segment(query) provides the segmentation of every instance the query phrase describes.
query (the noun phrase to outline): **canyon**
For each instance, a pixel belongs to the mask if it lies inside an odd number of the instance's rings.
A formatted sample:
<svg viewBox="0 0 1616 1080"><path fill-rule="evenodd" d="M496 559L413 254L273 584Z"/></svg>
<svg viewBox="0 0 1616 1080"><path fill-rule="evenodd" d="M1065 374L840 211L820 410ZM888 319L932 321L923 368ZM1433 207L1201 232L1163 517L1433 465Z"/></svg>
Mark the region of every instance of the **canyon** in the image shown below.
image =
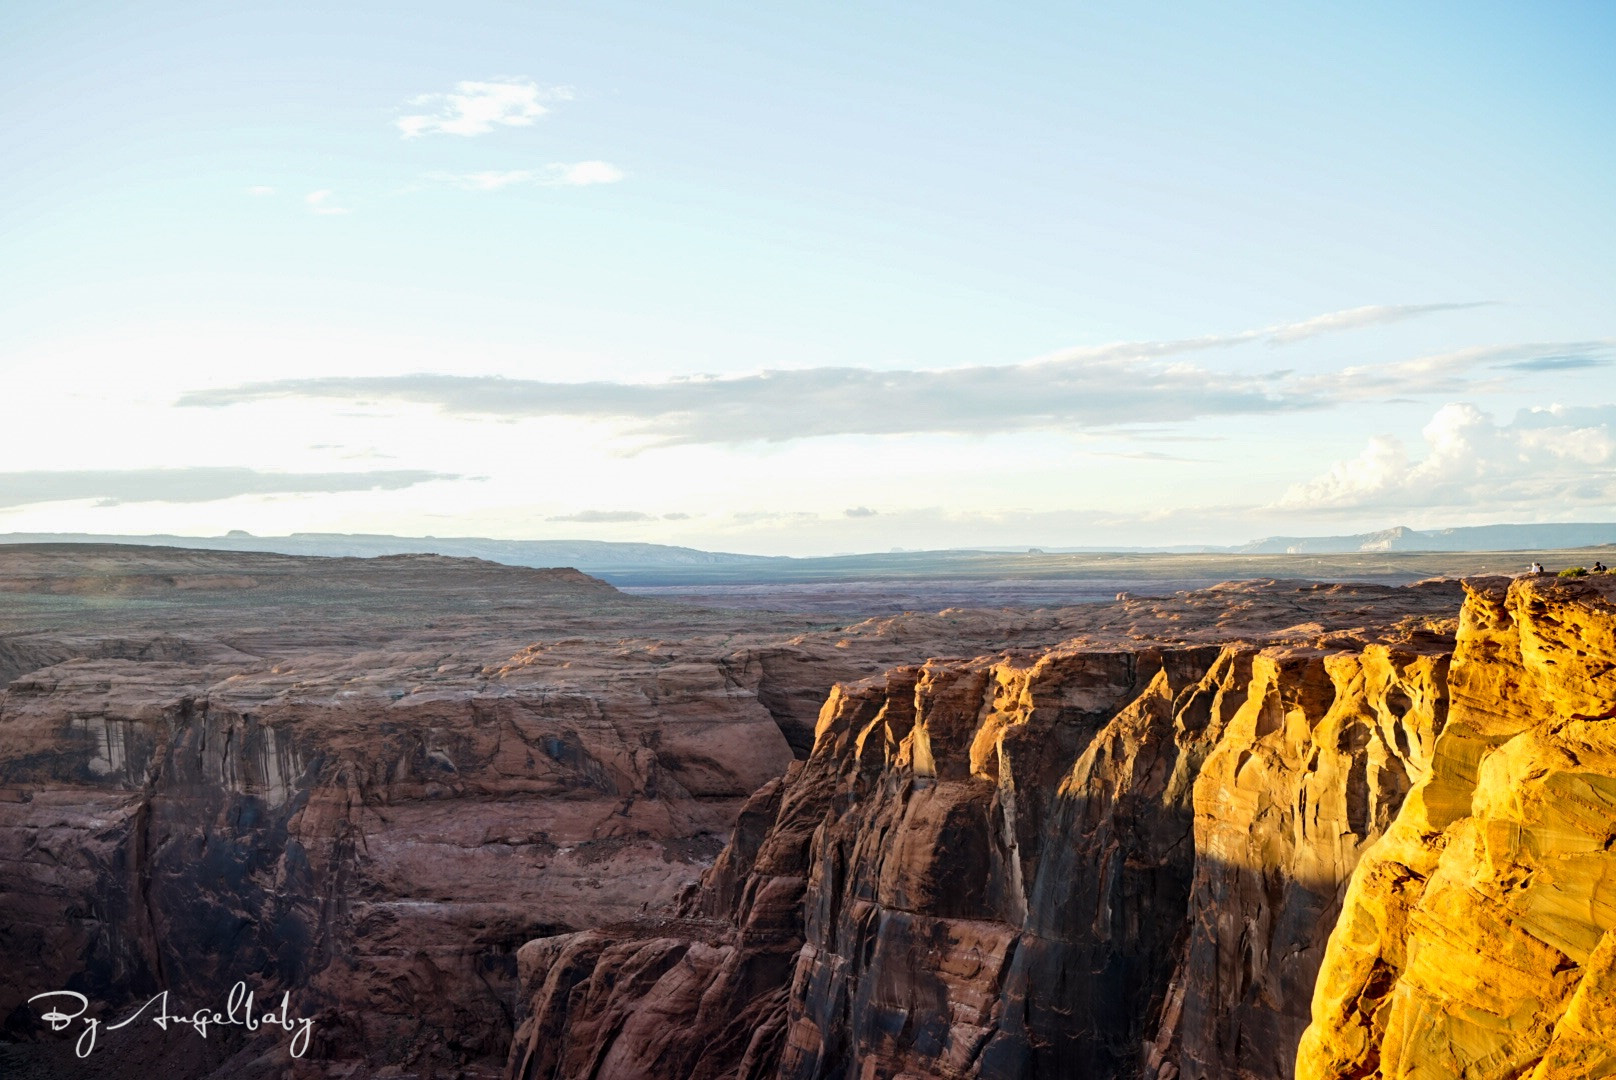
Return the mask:
<svg viewBox="0 0 1616 1080"><path fill-rule="evenodd" d="M12 977L0 986L0 1070L8 1076L121 1076L148 1067L179 1077L1080 1077L1562 1077L1607 1075L1608 988L1616 981L1616 757L1604 732L1616 715L1616 577L1437 580L1401 587L1264 580L1104 603L888 614L721 609L625 594L587 575L427 555L350 559L82 545L18 545L0 554L0 952ZM79 991L115 1022L162 989L195 1007L222 1001L237 981L313 1020L310 1052L291 1059L284 1035L215 1030L204 1040L142 1024L107 1033L89 1058L41 1024L34 993Z"/></svg>

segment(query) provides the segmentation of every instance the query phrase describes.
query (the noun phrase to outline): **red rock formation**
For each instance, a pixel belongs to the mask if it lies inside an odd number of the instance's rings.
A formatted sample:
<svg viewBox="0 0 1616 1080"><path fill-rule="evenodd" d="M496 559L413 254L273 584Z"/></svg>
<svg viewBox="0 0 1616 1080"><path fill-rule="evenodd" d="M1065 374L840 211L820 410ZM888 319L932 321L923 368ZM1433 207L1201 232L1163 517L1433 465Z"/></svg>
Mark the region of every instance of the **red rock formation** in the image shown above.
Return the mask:
<svg viewBox="0 0 1616 1080"><path fill-rule="evenodd" d="M531 943L522 952L528 1008L512 1054L509 1077L819 1077L1288 1076L1313 977L1348 874L1424 768L1444 715L1445 638L1401 627L1377 645L1346 637L1289 646L1067 647L1017 658L932 663L838 688L824 705L811 757L751 803L731 843L674 919Z"/></svg>

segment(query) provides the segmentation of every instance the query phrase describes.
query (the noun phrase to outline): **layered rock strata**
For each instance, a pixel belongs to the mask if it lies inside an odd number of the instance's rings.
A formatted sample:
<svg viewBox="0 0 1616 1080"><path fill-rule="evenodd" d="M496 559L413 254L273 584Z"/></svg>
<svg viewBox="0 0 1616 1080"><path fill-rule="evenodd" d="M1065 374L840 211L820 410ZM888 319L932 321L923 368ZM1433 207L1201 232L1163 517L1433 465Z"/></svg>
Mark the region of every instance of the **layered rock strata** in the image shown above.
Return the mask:
<svg viewBox="0 0 1616 1080"><path fill-rule="evenodd" d="M747 804L730 845L671 916L531 942L519 954L527 1001L508 1070L510 1078L593 1077L1275 1077L1289 1076L1313 980L1349 873L1429 770L1432 745L1445 724L1448 638L1406 626L1334 637L1291 626L1291 643L1097 648L1083 642L1037 653L903 667L833 691L819 717L812 754Z"/></svg>
<svg viewBox="0 0 1616 1080"><path fill-rule="evenodd" d="M1392 827L1358 865L1314 991L1311 1024L1302 1043L1297 1076L1559 1080L1616 1075L1616 736L1616 580L1592 578L1583 581L1483 580L1471 584L1450 677L1450 718L1434 744L1429 772L1410 794Z"/></svg>

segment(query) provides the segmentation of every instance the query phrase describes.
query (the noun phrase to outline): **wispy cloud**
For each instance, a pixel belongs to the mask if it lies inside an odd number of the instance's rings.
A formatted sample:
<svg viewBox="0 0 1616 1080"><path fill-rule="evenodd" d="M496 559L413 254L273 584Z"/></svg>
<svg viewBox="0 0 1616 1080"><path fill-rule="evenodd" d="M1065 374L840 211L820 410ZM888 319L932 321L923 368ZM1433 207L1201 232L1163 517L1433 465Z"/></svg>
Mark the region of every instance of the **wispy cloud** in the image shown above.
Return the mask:
<svg viewBox="0 0 1616 1080"><path fill-rule="evenodd" d="M1580 355L1538 356L1498 365L1509 370L1531 372L1546 372L1587 369L1610 366L1613 362L1611 356L1592 353Z"/></svg>
<svg viewBox="0 0 1616 1080"><path fill-rule="evenodd" d="M542 87L531 80L518 78L459 82L451 92L417 96L408 103L413 106L426 107L428 111L399 116L395 124L406 139L431 134L474 136L490 133L497 127L521 127L530 125L550 111L549 104L572 99L573 93L569 86Z"/></svg>
<svg viewBox="0 0 1616 1080"><path fill-rule="evenodd" d="M514 186L530 185L545 186L587 186L620 182L626 176L618 167L603 161L583 161L572 163L552 163L536 169L445 173L441 172L429 174L429 179L468 190L491 191Z"/></svg>
<svg viewBox="0 0 1616 1080"><path fill-rule="evenodd" d="M932 371L874 371L857 368L819 368L769 372L733 378L695 378L656 383L560 383L500 378L427 374L372 378L315 378L255 384L186 394L180 405L218 406L271 398L302 397L425 403L454 414L508 417L558 415L628 421L632 432L657 444L779 441L825 435L931 432L980 433L1066 427L1111 427L1132 422L1179 422L1207 415L1260 413L1318 406L1325 402L1282 395L1264 378L1225 375L1183 365L1117 360L1069 360L1058 363Z"/></svg>
<svg viewBox="0 0 1616 1080"><path fill-rule="evenodd" d="M1329 313L1301 321L1272 327L1257 333L1263 336L1269 345L1284 345L1319 335L1399 322L1428 315L1495 305L1491 300L1478 302L1405 305L1371 305Z"/></svg>
<svg viewBox="0 0 1616 1080"><path fill-rule="evenodd" d="M1199 461L1199 459L1156 451L1113 451L1089 450L1085 452L1091 456L1127 460L1181 464Z"/></svg>
<svg viewBox="0 0 1616 1080"><path fill-rule="evenodd" d="M655 516L644 512L623 510L585 510L573 514L548 517L546 520L552 522L569 522L603 524L641 522L657 520Z"/></svg>
<svg viewBox="0 0 1616 1080"><path fill-rule="evenodd" d="M558 186L586 186L620 182L624 177L624 173L614 165L603 161L590 160L567 164L550 164L540 171L538 182Z"/></svg>
<svg viewBox="0 0 1616 1080"><path fill-rule="evenodd" d="M1224 348L1258 342L1277 347L1323 335L1357 330L1394 323L1431 315L1496 305L1495 301L1473 301L1469 302L1408 305L1371 305L1322 314L1304 320L1276 324L1251 330L1186 339L1175 339L1153 342L1129 342L1103 348L1136 350L1136 355L1166 355L1202 349Z"/></svg>
<svg viewBox="0 0 1616 1080"><path fill-rule="evenodd" d="M532 182L534 175L533 170L506 170L459 173L434 172L428 175L428 179L458 187L466 190L491 191Z"/></svg>
<svg viewBox="0 0 1616 1080"><path fill-rule="evenodd" d="M311 212L321 215L336 215L347 214L351 210L337 205L332 201L335 193L330 190L317 190L306 195L304 200Z"/></svg>
<svg viewBox="0 0 1616 1080"><path fill-rule="evenodd" d="M253 185L243 189L247 195L257 197L266 197L276 194L277 189L272 186L262 185Z"/></svg>
<svg viewBox="0 0 1616 1080"><path fill-rule="evenodd" d="M1323 373L1267 372L1245 373L1205 368L1175 356L1271 337L1275 328L1237 334L1073 349L1027 363L937 370L877 370L849 366L769 371L740 376L683 378L651 383L561 382L436 374L356 378L336 377L272 381L185 394L181 406L220 406L285 397L425 403L452 414L509 417L563 415L625 422L629 432L653 445L779 441L827 435L920 433L986 434L1041 429L1103 429L1146 424L1172 424L1209 416L1256 415L1331 407L1344 401L1455 393L1489 379L1511 378L1497 366L1541 356L1610 352L1614 343L1557 343L1483 347ZM1362 325L1357 320L1340 320L1337 330Z"/></svg>
<svg viewBox="0 0 1616 1080"><path fill-rule="evenodd" d="M357 472L281 473L231 467L194 467L122 470L48 470L0 473L0 508L52 502L93 499L106 506L130 502L194 503L215 501L245 495L350 492L372 490L396 490L435 480L459 479L456 475L417 470Z"/></svg>

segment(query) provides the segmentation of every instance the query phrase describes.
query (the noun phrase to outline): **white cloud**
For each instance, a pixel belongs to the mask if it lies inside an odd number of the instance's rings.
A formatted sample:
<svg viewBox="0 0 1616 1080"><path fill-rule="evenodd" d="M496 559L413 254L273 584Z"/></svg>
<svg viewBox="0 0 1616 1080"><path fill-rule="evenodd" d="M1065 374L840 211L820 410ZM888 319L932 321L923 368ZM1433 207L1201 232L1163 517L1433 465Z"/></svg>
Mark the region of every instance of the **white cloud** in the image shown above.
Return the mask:
<svg viewBox="0 0 1616 1080"><path fill-rule="evenodd" d="M1570 408L1558 405L1521 411L1511 423L1501 424L1472 404L1458 403L1442 406L1422 431L1426 454L1414 461L1401 440L1388 435L1374 436L1356 458L1335 463L1327 472L1307 482L1292 486L1274 506L1292 510L1353 510L1370 508L1486 506L1500 511L1507 507L1607 503L1616 498L1616 406Z"/></svg>
<svg viewBox="0 0 1616 1080"><path fill-rule="evenodd" d="M1389 363L1348 366L1337 371L1293 379L1296 391L1343 400L1383 399L1397 395L1461 393L1497 384L1523 373L1608 366L1616 346L1616 340L1603 339L1587 341L1476 346Z"/></svg>
<svg viewBox="0 0 1616 1080"><path fill-rule="evenodd" d="M485 81L461 81L452 92L423 95L412 99L410 104L430 107L432 111L401 116L395 123L406 139L429 134L472 136L490 133L498 126L516 127L529 126L549 112L548 103L571 100L573 90L563 86L544 88L527 79L505 79Z"/></svg>
<svg viewBox="0 0 1616 1080"><path fill-rule="evenodd" d="M512 186L530 184L541 186L584 186L615 183L623 179L625 174L617 167L607 162L595 160L571 163L551 163L537 169L469 172L471 173L436 173L429 175L431 179L468 190L485 191L497 190Z"/></svg>
<svg viewBox="0 0 1616 1080"><path fill-rule="evenodd" d="M334 195L332 190L317 190L306 195L304 201L313 213L323 215L337 215L346 214L350 212L347 208L337 206L331 201Z"/></svg>
<svg viewBox="0 0 1616 1080"><path fill-rule="evenodd" d="M604 161L593 160L566 164L549 164L542 170L539 182L559 186L584 186L615 183L625 178L623 172L616 167Z"/></svg>
<svg viewBox="0 0 1616 1080"><path fill-rule="evenodd" d="M291 493L340 493L382 490L397 490L432 481L459 479L457 475L421 470L391 470L367 472L285 473L237 467L196 466L175 468L68 470L38 470L22 472L0 472L0 508L66 501L95 500L98 507L113 506L128 502L200 503L228 499L240 496Z"/></svg>
<svg viewBox="0 0 1616 1080"><path fill-rule="evenodd" d="M503 171L486 171L466 173L434 173L428 178L468 190L488 191L531 182L534 175L533 170L507 170Z"/></svg>
<svg viewBox="0 0 1616 1080"><path fill-rule="evenodd" d="M1198 338L1142 343L1124 343L1106 348L1147 347L1154 351L1145 355L1161 355L1202 349L1231 347L1254 342L1263 342L1270 346L1282 346L1326 334L1350 331L1437 314L1493 305L1492 301L1393 305L1372 305L1322 314L1303 320L1232 333L1206 335Z"/></svg>
<svg viewBox="0 0 1616 1080"><path fill-rule="evenodd" d="M246 194L256 197L262 197L274 195L277 192L275 187L263 185L253 185L244 189Z"/></svg>
<svg viewBox="0 0 1616 1080"><path fill-rule="evenodd" d="M597 510L591 509L565 515L550 516L545 519L550 522L571 522L597 524L641 523L658 520L655 516L641 511L621 510Z"/></svg>

